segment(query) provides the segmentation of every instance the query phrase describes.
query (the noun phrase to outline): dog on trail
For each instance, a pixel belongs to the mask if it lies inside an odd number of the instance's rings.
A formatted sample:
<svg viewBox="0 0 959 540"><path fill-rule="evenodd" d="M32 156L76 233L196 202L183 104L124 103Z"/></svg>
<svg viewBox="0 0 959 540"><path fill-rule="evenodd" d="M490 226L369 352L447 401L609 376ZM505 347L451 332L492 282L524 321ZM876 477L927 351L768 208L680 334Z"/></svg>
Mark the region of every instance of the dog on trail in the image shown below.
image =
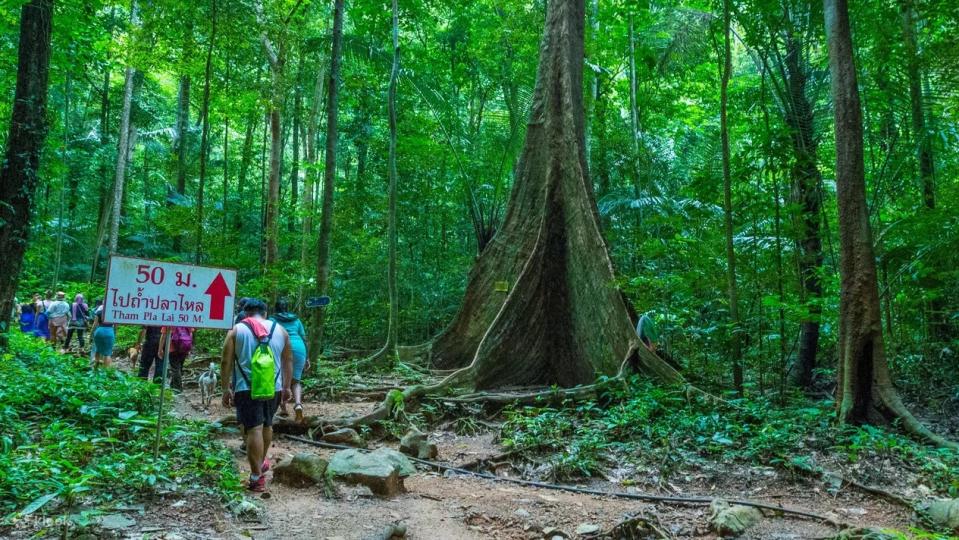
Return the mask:
<svg viewBox="0 0 959 540"><path fill-rule="evenodd" d="M135 369L138 367L139 363L140 352L138 348L132 346L128 351L128 357L130 361L131 366Z"/></svg>
<svg viewBox="0 0 959 540"><path fill-rule="evenodd" d="M203 372L198 378L198 383L201 394L201 399L203 406L208 408L212 402L213 396L217 386L218 379L215 367L215 363L211 362L207 371Z"/></svg>

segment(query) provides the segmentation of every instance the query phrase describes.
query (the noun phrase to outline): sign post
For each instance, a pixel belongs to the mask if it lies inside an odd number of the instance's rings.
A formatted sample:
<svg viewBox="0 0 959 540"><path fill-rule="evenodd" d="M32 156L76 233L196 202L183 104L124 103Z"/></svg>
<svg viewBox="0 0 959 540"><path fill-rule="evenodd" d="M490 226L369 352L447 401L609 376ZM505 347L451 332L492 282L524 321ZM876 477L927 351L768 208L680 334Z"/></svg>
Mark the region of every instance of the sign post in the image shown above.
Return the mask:
<svg viewBox="0 0 959 540"><path fill-rule="evenodd" d="M112 324L163 326L167 328L164 346L164 358L159 399L154 458L158 457L161 437L162 419L173 327L204 328L227 330L232 328L236 281L236 270L183 264L120 256L112 256L109 263L103 311L103 321Z"/></svg>
<svg viewBox="0 0 959 540"><path fill-rule="evenodd" d="M162 371L160 392L158 400L158 411L155 442L154 447L154 459L157 459L159 455L159 449L161 438L162 418L165 392L166 388L169 360L169 352L172 334L172 331L167 331L164 346L164 361Z"/></svg>

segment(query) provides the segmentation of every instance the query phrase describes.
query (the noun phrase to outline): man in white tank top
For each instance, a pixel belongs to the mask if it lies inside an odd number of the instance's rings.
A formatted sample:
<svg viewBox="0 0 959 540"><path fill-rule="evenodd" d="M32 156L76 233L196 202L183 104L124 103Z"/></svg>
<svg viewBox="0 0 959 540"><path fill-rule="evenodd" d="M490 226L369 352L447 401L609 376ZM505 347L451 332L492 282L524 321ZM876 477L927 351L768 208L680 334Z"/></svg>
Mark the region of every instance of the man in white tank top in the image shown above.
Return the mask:
<svg viewBox="0 0 959 540"><path fill-rule="evenodd" d="M266 305L261 300L252 299L245 304L244 310L247 317L228 332L223 347L220 378L223 389L223 405L228 408L235 405L238 421L243 428L248 460L251 472L248 489L259 492L266 491L265 473L271 468L266 456L272 442L272 423L279 404L289 400L292 378L293 358L289 335L280 324L265 319ZM253 352L259 342L268 338L276 364L277 377L275 385L276 394L272 400L252 400L250 393L251 360Z"/></svg>

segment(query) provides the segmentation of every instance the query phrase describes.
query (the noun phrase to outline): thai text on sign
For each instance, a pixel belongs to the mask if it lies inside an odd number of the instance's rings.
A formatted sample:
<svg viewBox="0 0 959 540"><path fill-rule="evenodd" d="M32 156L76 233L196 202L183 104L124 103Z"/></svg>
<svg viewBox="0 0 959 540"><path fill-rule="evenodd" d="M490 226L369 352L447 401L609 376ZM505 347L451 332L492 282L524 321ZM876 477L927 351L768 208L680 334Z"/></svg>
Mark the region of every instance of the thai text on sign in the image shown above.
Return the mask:
<svg viewBox="0 0 959 540"><path fill-rule="evenodd" d="M114 256L110 259L104 303L104 322L116 324L146 325L228 329L232 327L236 278L236 270L156 261L130 257Z"/></svg>

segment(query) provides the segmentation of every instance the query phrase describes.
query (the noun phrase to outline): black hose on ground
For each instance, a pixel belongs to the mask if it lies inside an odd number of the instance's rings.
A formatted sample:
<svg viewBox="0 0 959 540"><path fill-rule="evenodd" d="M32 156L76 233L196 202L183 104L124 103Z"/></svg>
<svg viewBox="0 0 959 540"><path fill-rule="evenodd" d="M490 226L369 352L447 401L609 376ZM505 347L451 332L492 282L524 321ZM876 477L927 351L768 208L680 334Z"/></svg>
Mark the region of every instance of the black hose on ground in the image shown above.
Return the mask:
<svg viewBox="0 0 959 540"><path fill-rule="evenodd" d="M573 486L502 477L487 473L472 471L437 462L407 456L410 460L439 470L501 482L510 483L525 486L599 496L656 502L701 505L708 505L718 498L708 497L692 497L668 496L638 493L611 492ZM752 507L809 519L825 523L838 528L845 528L846 525L828 517L803 510L746 500L722 499L731 504ZM351 449L368 452L369 450L339 444L329 443L291 435L283 435L287 439L319 447L342 450Z"/></svg>

